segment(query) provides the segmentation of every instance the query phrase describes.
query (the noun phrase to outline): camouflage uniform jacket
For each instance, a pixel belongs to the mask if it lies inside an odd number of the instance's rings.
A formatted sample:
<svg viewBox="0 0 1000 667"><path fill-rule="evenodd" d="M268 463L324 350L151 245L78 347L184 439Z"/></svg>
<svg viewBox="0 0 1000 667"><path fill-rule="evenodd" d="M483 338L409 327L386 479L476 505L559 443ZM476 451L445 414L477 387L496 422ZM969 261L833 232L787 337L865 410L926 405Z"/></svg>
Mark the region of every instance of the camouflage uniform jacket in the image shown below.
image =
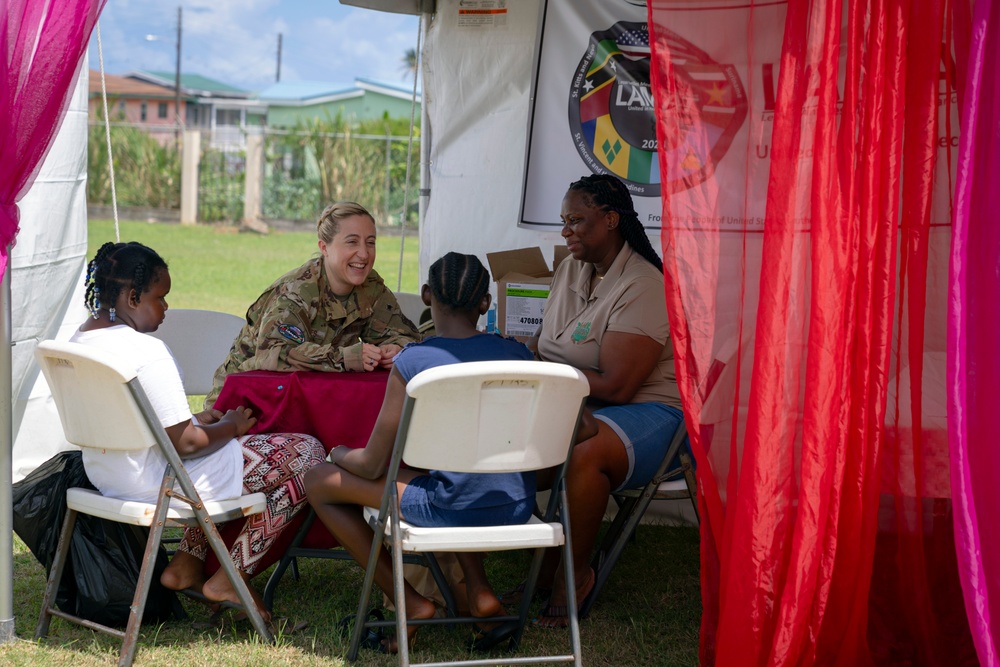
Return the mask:
<svg viewBox="0 0 1000 667"><path fill-rule="evenodd" d="M212 392L205 398L205 406L210 408L220 393L226 377L231 373L255 370L284 371L304 370L325 371L363 371L361 340L374 345L393 344L401 346L422 339L417 329L402 313L395 297L373 269L364 283L353 290L343 303L329 289L321 258L316 258L281 277L267 289L247 311L246 323L234 343L226 360L215 372Z"/></svg>

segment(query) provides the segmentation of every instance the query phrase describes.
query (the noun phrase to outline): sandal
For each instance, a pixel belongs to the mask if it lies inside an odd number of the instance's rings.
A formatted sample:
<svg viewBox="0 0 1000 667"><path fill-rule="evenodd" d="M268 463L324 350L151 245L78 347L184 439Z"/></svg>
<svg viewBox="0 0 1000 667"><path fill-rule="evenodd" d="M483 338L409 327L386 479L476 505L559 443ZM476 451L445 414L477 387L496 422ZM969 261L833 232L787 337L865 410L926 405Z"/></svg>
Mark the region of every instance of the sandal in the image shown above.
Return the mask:
<svg viewBox="0 0 1000 667"><path fill-rule="evenodd" d="M518 621L509 621L500 624L489 630L484 630L477 624L473 624L472 627L475 634L473 641L470 646L470 650L484 652L490 650L502 642L511 639L518 629Z"/></svg>
<svg viewBox="0 0 1000 667"><path fill-rule="evenodd" d="M551 597L549 603L544 606L536 617L532 620L532 624L538 627L549 628L568 628L568 609L564 600L562 604L553 604ZM593 568L588 568L588 574L584 581L576 589L577 606L578 610L595 585L595 574ZM549 619L549 622L544 622L543 619Z"/></svg>
<svg viewBox="0 0 1000 667"><path fill-rule="evenodd" d="M527 582L522 582L512 589L503 593L498 596L499 601L505 606L519 606L523 598ZM536 585L534 593L532 597L534 601L542 601L547 599L552 595L552 590Z"/></svg>
<svg viewBox="0 0 1000 667"><path fill-rule="evenodd" d="M304 620L294 621L286 617L273 617L267 624L271 632L275 637L295 634L304 630L309 626L309 622Z"/></svg>
<svg viewBox="0 0 1000 667"><path fill-rule="evenodd" d="M361 640L360 647L382 653L388 653L388 647L385 634L380 626L373 628L368 628ZM341 619L337 625L342 636L351 637L351 626L356 619L356 614L351 614ZM368 611L367 620L385 621L385 617L379 609L372 609Z"/></svg>

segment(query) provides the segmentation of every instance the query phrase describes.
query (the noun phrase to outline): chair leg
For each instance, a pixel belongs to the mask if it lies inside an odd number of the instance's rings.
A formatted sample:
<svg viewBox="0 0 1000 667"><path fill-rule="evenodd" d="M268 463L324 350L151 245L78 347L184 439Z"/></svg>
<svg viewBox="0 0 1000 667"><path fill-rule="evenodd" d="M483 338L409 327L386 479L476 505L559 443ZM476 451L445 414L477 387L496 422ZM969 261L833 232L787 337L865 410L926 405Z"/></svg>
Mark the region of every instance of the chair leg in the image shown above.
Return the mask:
<svg viewBox="0 0 1000 667"><path fill-rule="evenodd" d="M273 599L276 588L288 567L292 566L294 579L298 581L298 571L296 553L314 523L316 515L312 508L308 507L304 520L289 546L275 567L266 584L263 594L264 604L269 610L273 610Z"/></svg>
<svg viewBox="0 0 1000 667"><path fill-rule="evenodd" d="M422 565L426 566L430 572L444 600L447 612L453 619L459 616L457 603L450 585L437 559L433 553L428 552L423 554ZM407 562L406 554L403 554L403 561Z"/></svg>
<svg viewBox="0 0 1000 667"><path fill-rule="evenodd" d="M512 651L517 649L525 628L534 593L540 573L546 550L544 547L535 550L534 554L519 605L518 614L518 627L511 639L508 649Z"/></svg>
<svg viewBox="0 0 1000 667"><path fill-rule="evenodd" d="M602 544L601 562L599 567L595 571L595 582L592 589L580 606L580 618L586 618L591 610L625 547L634 534L641 519L648 507L653 497L654 488L647 488L639 498L631 499L623 504Z"/></svg>
<svg viewBox="0 0 1000 667"><path fill-rule="evenodd" d="M266 643L274 643L274 638L268 626L265 622L248 588L249 584L244 580L238 571L214 523L203 508L195 508L196 515L212 549L215 553L221 568L234 588L246 614L257 632Z"/></svg>
<svg viewBox="0 0 1000 667"><path fill-rule="evenodd" d="M400 667L409 667L409 647L407 631L405 593L405 582L403 570L402 545L400 530L398 506L398 500L393 493L390 515L392 526L392 548L394 591L394 602L396 613L396 632L397 650Z"/></svg>
<svg viewBox="0 0 1000 667"><path fill-rule="evenodd" d="M691 501L696 519L700 525L700 515L698 506L696 473L690 457L685 451L679 455L683 465L685 482L688 489L689 497Z"/></svg>
<svg viewBox="0 0 1000 667"><path fill-rule="evenodd" d="M375 570L385 532L385 521L380 517L374 529L374 534L359 600L353 633L346 660L353 662L357 659L362 637L366 629L366 620L368 615L371 592L374 581Z"/></svg>
<svg viewBox="0 0 1000 667"><path fill-rule="evenodd" d="M560 485L561 505L560 513L564 531L563 560L566 588L567 601L566 605L571 647L575 666L582 667L582 653L576 592L576 587L569 519L568 499L564 483Z"/></svg>
<svg viewBox="0 0 1000 667"><path fill-rule="evenodd" d="M133 663L137 649L137 644L146 602L151 585L155 567L156 557L156 552L162 537L169 501L161 497L161 501L158 505L147 541L129 616L125 631L125 635L119 656L118 667L130 667Z"/></svg>
<svg viewBox="0 0 1000 667"><path fill-rule="evenodd" d="M36 627L35 638L38 639L47 636L52 615L50 611L55 604L58 589L70 549L70 541L77 517L77 512L71 509L67 509L54 557L50 567L50 571L43 599L38 623Z"/></svg>

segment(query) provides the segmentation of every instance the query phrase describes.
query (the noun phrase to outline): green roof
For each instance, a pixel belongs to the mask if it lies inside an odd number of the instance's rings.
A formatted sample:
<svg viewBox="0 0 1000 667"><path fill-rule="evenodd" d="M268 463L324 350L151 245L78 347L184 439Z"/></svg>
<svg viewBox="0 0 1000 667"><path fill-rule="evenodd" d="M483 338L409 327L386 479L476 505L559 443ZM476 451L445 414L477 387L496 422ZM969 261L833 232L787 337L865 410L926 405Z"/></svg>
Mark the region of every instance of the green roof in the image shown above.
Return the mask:
<svg viewBox="0 0 1000 667"><path fill-rule="evenodd" d="M244 90L198 74L186 74L182 72L181 77L181 88L204 91L214 93L228 93L245 94L249 92ZM159 78L173 86L177 74L173 71L159 71L141 70L147 74Z"/></svg>

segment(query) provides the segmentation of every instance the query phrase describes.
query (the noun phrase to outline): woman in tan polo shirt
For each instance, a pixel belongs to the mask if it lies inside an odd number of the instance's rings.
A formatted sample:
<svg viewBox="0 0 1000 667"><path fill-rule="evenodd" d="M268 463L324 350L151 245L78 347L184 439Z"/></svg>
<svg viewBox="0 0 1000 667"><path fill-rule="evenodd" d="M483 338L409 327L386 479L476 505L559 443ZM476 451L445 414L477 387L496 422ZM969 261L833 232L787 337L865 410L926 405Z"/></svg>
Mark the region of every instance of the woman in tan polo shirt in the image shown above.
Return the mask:
<svg viewBox="0 0 1000 667"><path fill-rule="evenodd" d="M584 372L590 383L589 406L598 422L598 433L575 446L567 478L578 605L592 589L595 575L588 561L612 490L642 486L652 478L683 418L674 369L661 262L638 219L627 187L612 175L592 175L573 183L561 203L562 234L570 254L556 269L537 342L537 355L543 360L570 364ZM553 582L556 587L535 623L547 627L563 627L567 624L563 579L552 562L540 583Z"/></svg>

